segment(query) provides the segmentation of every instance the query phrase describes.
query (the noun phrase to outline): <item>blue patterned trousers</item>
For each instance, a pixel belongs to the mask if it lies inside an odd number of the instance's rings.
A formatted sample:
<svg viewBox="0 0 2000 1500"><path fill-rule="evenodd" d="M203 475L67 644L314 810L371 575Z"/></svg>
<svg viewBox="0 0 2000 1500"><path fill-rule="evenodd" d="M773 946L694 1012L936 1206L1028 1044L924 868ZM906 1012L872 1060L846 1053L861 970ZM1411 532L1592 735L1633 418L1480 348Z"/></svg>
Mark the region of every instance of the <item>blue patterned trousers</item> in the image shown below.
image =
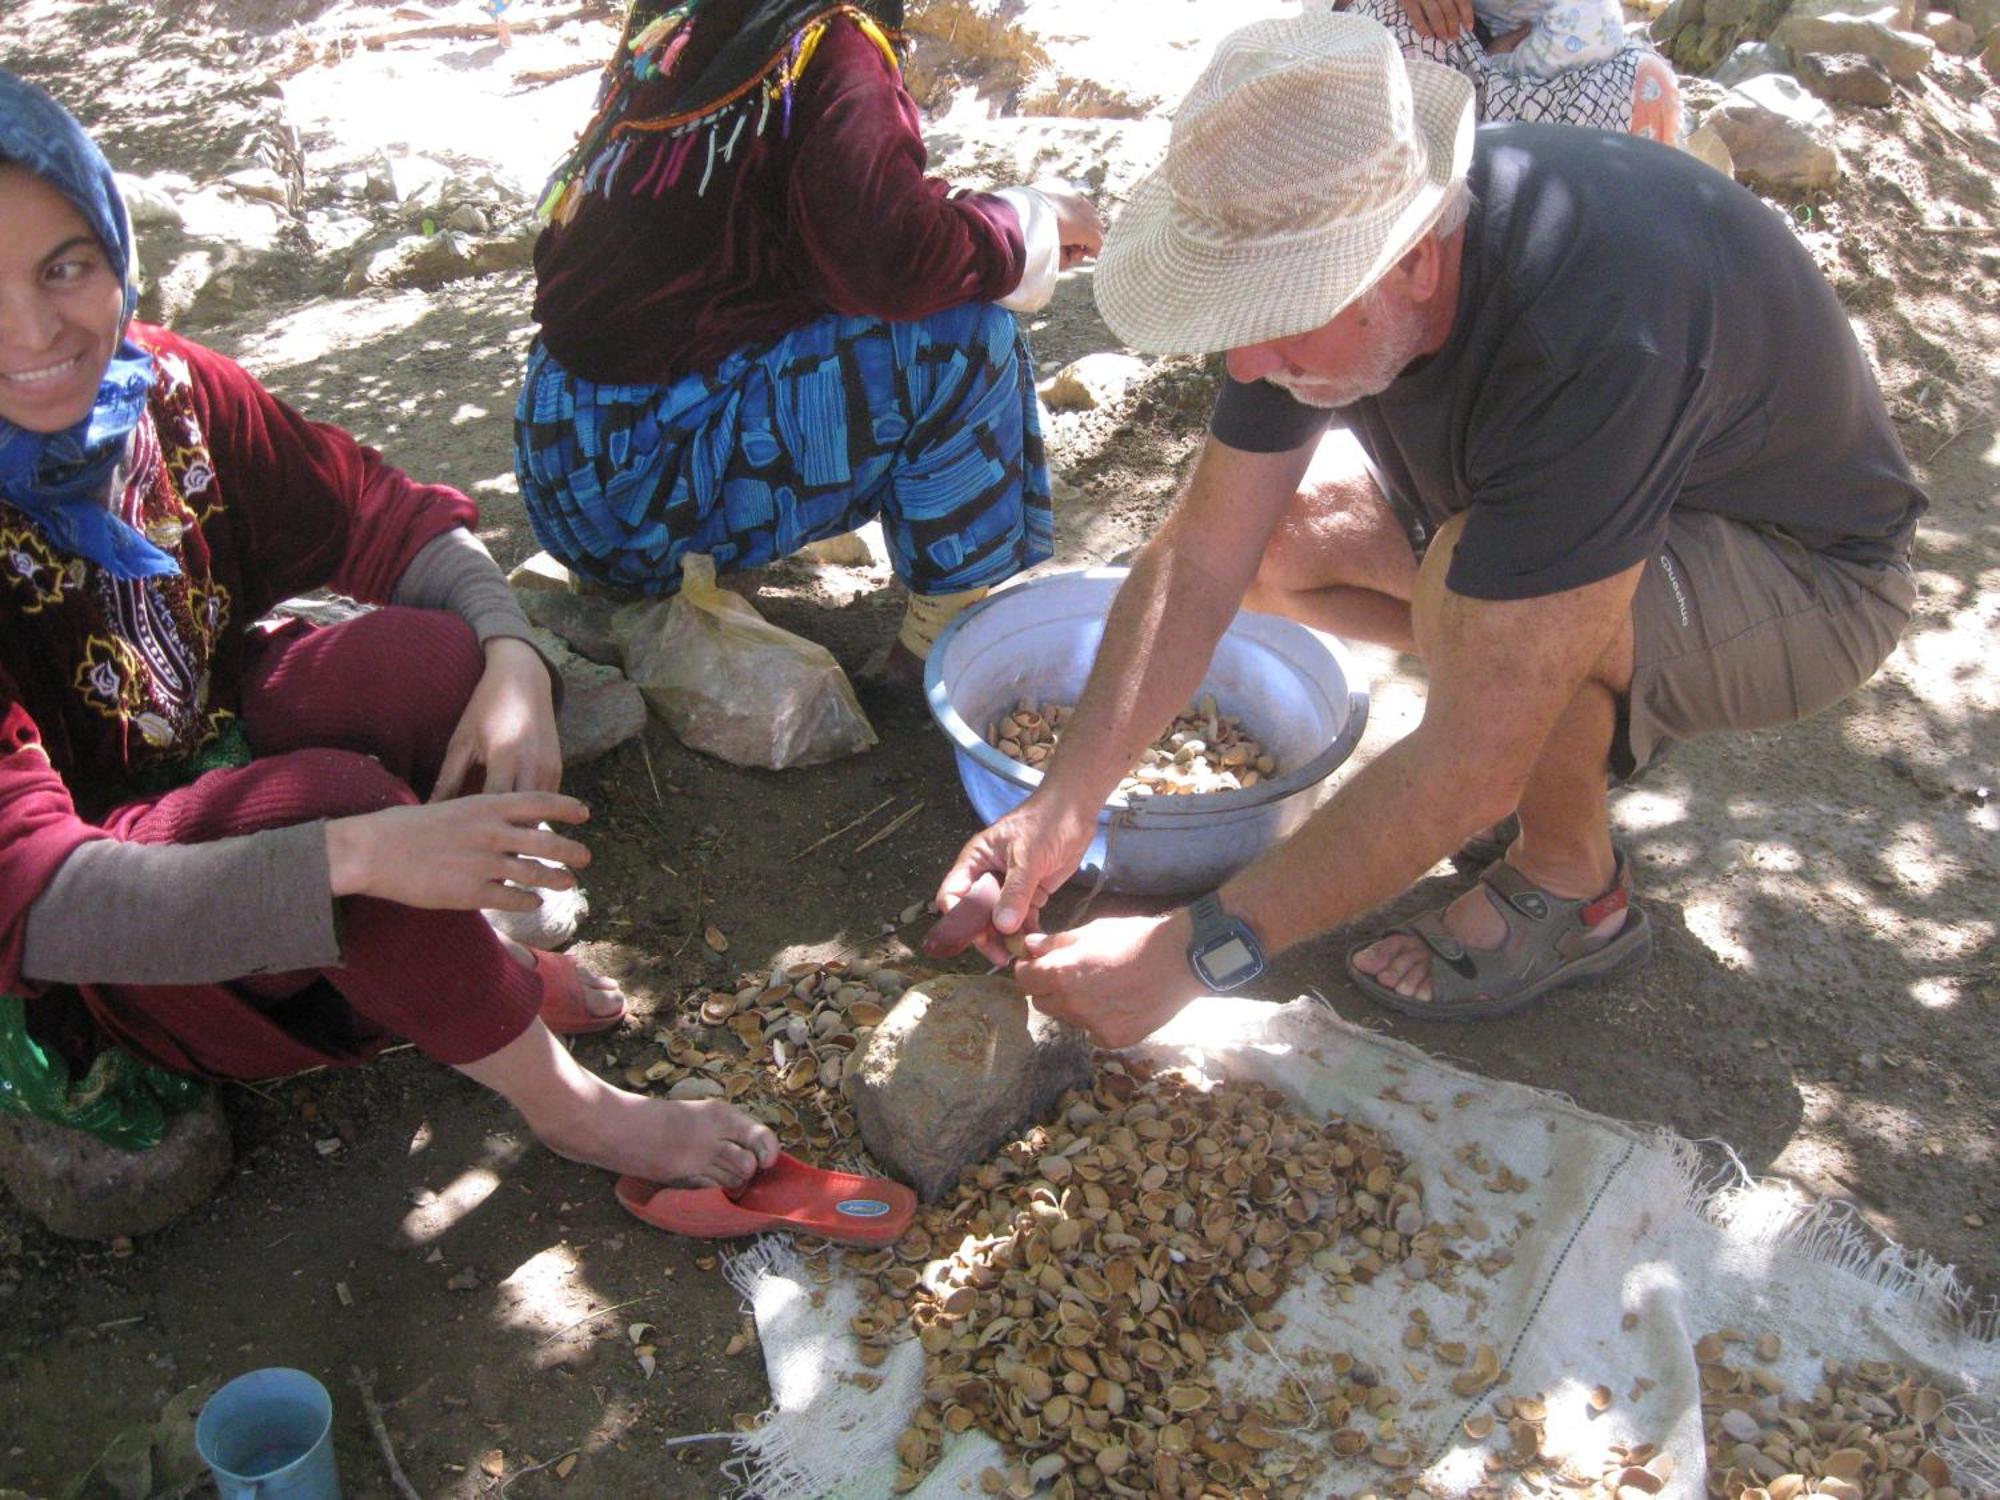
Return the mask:
<svg viewBox="0 0 2000 1500"><path fill-rule="evenodd" d="M577 572L598 582L668 595L679 588L681 557L690 550L711 555L720 571L756 568L880 515L896 575L914 594L943 594L997 583L1053 552L1053 516L1029 350L1014 316L992 304L971 302L910 323L830 314L769 344L732 353L715 368L663 385L600 385L567 372L537 340L531 352L516 415L516 472L531 524L543 546Z"/></svg>

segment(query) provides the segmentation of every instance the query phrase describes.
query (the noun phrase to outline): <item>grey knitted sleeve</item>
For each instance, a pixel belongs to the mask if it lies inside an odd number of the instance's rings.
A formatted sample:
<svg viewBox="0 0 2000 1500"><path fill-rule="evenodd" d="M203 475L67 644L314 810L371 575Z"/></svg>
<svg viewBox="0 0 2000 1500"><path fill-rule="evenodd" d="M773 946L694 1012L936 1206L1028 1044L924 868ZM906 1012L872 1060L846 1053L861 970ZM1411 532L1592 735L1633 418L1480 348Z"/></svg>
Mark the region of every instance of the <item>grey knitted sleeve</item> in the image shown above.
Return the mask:
<svg viewBox="0 0 2000 1500"><path fill-rule="evenodd" d="M322 821L316 821L198 844L147 844L105 838L81 845L69 855L28 913L21 968L25 977L45 983L194 984L223 981L251 974L336 966L342 961Z"/></svg>

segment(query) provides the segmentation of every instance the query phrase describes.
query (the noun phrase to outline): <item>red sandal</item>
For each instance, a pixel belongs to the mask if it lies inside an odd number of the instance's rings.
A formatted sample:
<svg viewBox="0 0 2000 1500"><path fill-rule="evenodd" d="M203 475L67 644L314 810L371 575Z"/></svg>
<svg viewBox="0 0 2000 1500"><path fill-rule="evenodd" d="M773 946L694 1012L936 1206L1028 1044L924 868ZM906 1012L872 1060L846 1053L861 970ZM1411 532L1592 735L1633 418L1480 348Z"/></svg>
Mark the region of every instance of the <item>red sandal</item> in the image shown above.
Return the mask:
<svg viewBox="0 0 2000 1500"><path fill-rule="evenodd" d="M916 1211L916 1196L907 1186L893 1181L812 1167L783 1152L775 1162L733 1194L716 1187L686 1189L667 1187L633 1176L620 1177L615 1187L618 1200L629 1212L655 1227L696 1238L728 1238L783 1230L846 1243L876 1245L891 1243L907 1228Z"/></svg>
<svg viewBox="0 0 2000 1500"><path fill-rule="evenodd" d="M597 1033L613 1029L626 1018L628 1007L622 1003L617 1011L606 1015L594 1014L589 1008L586 987L575 960L566 955L539 949L531 949L542 990L539 1017L551 1032L565 1036Z"/></svg>

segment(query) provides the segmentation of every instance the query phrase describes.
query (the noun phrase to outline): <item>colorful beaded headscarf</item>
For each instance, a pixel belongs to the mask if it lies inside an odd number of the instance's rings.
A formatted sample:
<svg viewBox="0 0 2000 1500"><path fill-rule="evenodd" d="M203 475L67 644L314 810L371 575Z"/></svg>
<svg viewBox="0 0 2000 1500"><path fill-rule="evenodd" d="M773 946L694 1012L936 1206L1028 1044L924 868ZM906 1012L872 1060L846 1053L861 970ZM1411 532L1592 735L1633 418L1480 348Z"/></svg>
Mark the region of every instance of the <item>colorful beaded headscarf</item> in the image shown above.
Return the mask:
<svg viewBox="0 0 2000 1500"><path fill-rule="evenodd" d="M775 118L781 130L789 132L792 91L832 18L850 17L896 67L904 0L678 0L634 0L616 51L606 67L593 118L552 177L540 202L541 215L558 224L569 222L586 194L609 191L621 178L624 191L659 195L691 169L701 172L698 191L705 191L717 169L728 171L746 134L755 137Z"/></svg>

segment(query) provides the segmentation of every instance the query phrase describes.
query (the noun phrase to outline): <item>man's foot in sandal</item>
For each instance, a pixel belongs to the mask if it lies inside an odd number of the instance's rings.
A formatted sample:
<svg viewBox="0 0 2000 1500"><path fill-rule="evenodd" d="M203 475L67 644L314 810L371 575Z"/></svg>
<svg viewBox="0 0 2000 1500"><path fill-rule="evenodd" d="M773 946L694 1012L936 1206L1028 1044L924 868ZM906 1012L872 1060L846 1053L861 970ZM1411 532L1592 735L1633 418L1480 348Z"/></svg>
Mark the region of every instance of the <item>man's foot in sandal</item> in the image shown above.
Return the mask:
<svg viewBox="0 0 2000 1500"><path fill-rule="evenodd" d="M1565 898L1537 887L1505 862L1492 865L1470 891L1442 911L1429 912L1349 954L1349 977L1370 998L1400 1013L1430 1020L1484 1020L1512 1013L1560 985L1612 974L1640 962L1651 949L1651 928L1645 913L1632 904L1629 868L1621 852L1611 888L1596 898Z"/></svg>

